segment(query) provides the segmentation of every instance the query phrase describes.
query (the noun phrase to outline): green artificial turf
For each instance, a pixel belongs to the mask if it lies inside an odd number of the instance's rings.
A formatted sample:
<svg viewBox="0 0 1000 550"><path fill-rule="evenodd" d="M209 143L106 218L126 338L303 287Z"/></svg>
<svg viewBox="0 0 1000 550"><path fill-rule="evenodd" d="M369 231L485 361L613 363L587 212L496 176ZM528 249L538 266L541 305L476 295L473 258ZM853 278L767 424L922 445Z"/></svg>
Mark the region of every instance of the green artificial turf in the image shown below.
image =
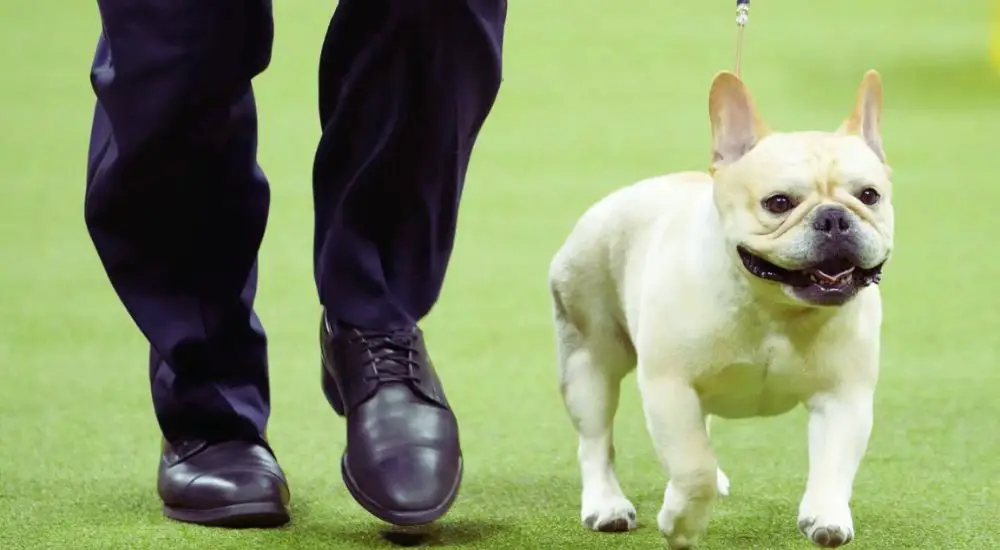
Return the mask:
<svg viewBox="0 0 1000 550"><path fill-rule="evenodd" d="M342 423L326 406L318 384L317 315L311 267L311 162L318 133L315 74L319 48L333 2L276 2L277 37L272 68L257 82L261 115L261 161L273 184L272 216L263 248L259 310L270 333L274 414L269 433L292 483L294 523L282 530L232 532L179 525L162 519L154 487L159 444L146 381L146 347L107 283L83 225L82 201L92 97L87 74L99 25L95 2L52 0L41 2L5 1L0 11L0 374L0 549L362 548L387 546L379 524L353 503L339 480ZM628 380L617 427L618 468L625 490L639 508L640 529L628 535L593 535L579 525L575 437L558 396L546 285L547 263L580 212L607 192L647 175L705 167L708 160L707 88L715 71L732 67L734 39L733 1L514 0L509 12L503 89L472 161L453 263L441 301L424 327L461 425L467 468L461 499L425 542L438 545L494 549L655 547L663 543L654 526L664 481L647 437L632 380ZM997 240L999 84L987 58L990 6L983 0L906 2L899 0L838 1L766 0L753 3L743 73L770 125L780 129L834 128L849 111L860 76L870 67L883 73L886 97L884 143L896 173L897 255L885 275L884 359L874 436L856 483L854 506L858 549L1000 549L1000 357ZM804 414L798 411L776 419L715 423L713 433L722 464L733 481L733 496L719 504L703 549L809 548L794 526L806 469Z"/></svg>

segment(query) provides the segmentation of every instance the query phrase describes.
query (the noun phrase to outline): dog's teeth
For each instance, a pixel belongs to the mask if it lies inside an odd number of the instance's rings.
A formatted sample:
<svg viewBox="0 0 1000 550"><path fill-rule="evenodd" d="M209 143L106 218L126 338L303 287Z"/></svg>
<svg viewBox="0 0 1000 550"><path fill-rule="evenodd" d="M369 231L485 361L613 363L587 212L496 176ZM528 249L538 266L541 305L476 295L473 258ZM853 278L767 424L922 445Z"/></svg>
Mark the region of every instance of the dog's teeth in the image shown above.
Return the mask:
<svg viewBox="0 0 1000 550"><path fill-rule="evenodd" d="M839 287L848 285L851 281L853 277L854 268L852 268L833 276L821 271L816 271L809 273L810 280L815 283L825 287Z"/></svg>

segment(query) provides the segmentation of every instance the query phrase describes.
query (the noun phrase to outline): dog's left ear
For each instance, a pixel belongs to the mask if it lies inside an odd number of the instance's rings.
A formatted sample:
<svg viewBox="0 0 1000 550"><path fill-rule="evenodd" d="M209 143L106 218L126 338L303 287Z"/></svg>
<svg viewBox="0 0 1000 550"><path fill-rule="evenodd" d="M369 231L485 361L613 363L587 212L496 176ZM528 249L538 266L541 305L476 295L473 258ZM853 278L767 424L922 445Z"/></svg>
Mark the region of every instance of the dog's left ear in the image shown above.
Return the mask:
<svg viewBox="0 0 1000 550"><path fill-rule="evenodd" d="M881 126L883 95L883 88L879 74L874 70L869 70L864 76L858 89L853 110L848 119L844 121L838 131L844 134L855 135L862 138L865 142L875 153L882 162L887 163L881 139Z"/></svg>

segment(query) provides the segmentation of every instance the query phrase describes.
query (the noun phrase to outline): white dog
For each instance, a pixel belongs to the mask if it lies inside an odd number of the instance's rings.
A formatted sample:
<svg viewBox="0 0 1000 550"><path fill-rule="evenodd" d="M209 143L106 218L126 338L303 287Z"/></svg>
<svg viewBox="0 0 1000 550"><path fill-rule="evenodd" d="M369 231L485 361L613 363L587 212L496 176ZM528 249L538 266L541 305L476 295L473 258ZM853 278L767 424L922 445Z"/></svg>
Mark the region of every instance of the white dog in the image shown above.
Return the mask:
<svg viewBox="0 0 1000 550"><path fill-rule="evenodd" d="M582 522L594 531L628 531L636 526L636 510L621 490L613 468L612 427L623 377L635 367L650 437L669 480L656 522L672 548L689 548L706 530L715 498L730 489L709 441L707 417L742 418L783 414L802 402L808 408L808 481L798 514L798 528L817 546L838 547L855 536L850 501L854 477L867 447L873 420L873 396L878 376L882 309L877 282L894 242L890 173L879 137L883 87L876 71L864 75L851 115L836 132L771 133L761 121L745 85L731 73L720 73L712 83L708 101L715 154L709 173L677 173L640 182L610 194L583 215L552 262L549 275L558 345L562 396L579 436L578 458L582 477Z"/></svg>

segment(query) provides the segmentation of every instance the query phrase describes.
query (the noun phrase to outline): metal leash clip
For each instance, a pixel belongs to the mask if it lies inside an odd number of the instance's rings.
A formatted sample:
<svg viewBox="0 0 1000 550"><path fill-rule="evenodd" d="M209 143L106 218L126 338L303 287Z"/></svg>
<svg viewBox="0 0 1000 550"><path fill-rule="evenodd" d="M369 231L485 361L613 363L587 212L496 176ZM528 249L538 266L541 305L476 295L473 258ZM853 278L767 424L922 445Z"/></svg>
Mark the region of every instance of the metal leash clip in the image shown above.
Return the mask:
<svg viewBox="0 0 1000 550"><path fill-rule="evenodd" d="M744 32L746 26L748 22L749 16L750 0L736 0L737 7L736 10L736 22L738 29L735 66L735 73L738 78L741 72L742 56Z"/></svg>

